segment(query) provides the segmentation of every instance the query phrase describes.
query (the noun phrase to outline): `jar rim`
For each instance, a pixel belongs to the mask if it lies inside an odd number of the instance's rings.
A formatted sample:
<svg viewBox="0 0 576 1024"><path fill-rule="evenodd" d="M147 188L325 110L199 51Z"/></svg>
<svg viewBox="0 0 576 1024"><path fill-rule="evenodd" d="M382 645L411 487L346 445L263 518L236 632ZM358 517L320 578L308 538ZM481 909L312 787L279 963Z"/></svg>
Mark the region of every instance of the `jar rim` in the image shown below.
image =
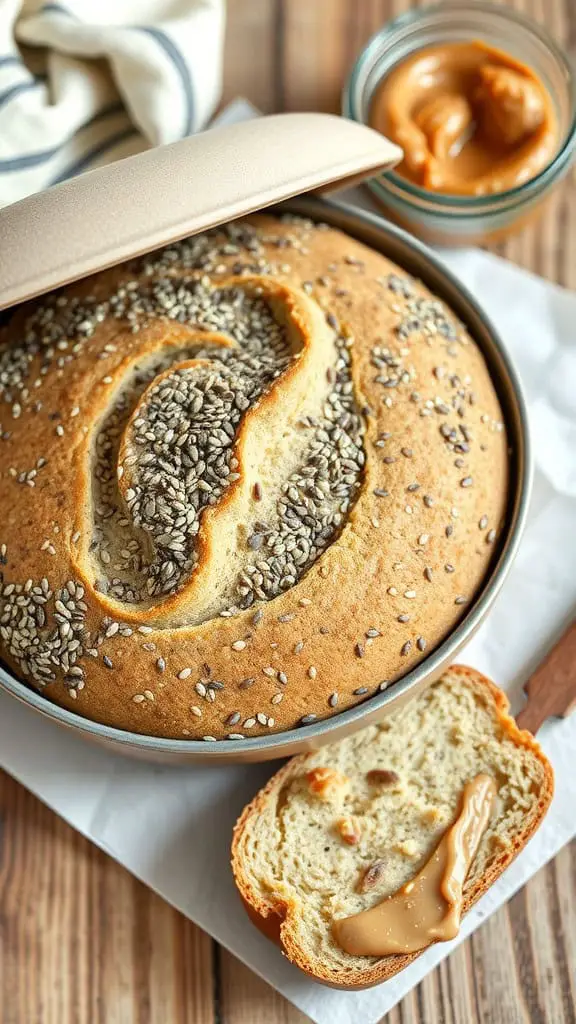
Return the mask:
<svg viewBox="0 0 576 1024"><path fill-rule="evenodd" d="M353 96L360 73L378 50L383 40L398 30L437 15L452 11L489 13L518 26L542 43L564 71L570 93L571 120L561 144L552 159L531 179L510 189L482 196L464 196L436 193L421 187L391 170L380 175L368 183L375 192L387 192L386 183L390 182L398 198L407 201L415 199L421 209L432 202L439 212L449 211L455 214L483 216L486 212L486 206L496 204L508 207L522 203L527 195L540 192L563 169L570 158L576 137L576 75L567 54L544 28L532 18L507 6L487 0L457 0L448 3L440 2L409 10L390 20L369 39L357 58L343 89L342 104L344 116L361 121L356 112Z"/></svg>

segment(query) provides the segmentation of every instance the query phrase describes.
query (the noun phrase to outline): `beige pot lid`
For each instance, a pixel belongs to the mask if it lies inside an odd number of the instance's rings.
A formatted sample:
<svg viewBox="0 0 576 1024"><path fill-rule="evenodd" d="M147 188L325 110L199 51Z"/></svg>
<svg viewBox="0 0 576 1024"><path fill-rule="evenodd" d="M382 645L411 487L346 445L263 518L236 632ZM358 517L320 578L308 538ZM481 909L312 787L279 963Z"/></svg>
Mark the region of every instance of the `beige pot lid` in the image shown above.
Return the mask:
<svg viewBox="0 0 576 1024"><path fill-rule="evenodd" d="M305 192L325 190L389 169L401 159L401 150L371 128L337 116L317 113L295 113L274 115L214 129L127 158L83 174L0 210L0 310L161 246Z"/></svg>

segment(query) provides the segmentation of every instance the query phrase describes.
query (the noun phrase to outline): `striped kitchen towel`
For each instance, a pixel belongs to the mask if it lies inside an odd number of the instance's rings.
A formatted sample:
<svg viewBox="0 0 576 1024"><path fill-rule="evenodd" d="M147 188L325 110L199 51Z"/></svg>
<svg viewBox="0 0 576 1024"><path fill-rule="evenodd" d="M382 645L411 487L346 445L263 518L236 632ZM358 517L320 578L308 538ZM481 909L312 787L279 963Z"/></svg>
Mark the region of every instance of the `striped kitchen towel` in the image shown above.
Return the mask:
<svg viewBox="0 0 576 1024"><path fill-rule="evenodd" d="M61 3L35 0L0 0L0 207L75 174L162 143L170 142L201 129L212 115L220 97L224 16L224 0L65 0Z"/></svg>

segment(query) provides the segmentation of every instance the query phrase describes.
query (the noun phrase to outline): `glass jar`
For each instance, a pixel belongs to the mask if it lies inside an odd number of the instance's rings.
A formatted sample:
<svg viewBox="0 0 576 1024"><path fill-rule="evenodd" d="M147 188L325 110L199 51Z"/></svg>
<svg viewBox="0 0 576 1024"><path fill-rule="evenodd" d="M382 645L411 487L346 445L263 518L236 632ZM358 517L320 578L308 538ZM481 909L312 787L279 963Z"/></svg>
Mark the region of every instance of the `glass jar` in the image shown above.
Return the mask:
<svg viewBox="0 0 576 1024"><path fill-rule="evenodd" d="M560 136L558 150L549 164L532 179L507 191L486 196L454 196L431 192L390 171L371 180L367 185L392 218L414 234L430 242L453 245L480 244L502 238L541 212L553 189L570 168L576 144L576 77L567 56L539 24L509 8L483 1L479 2L441 4L412 10L388 23L368 43L357 59L343 93L343 115L368 125L372 100L379 83L396 65L422 48L440 43L479 40L511 54L533 70L548 90L556 111Z"/></svg>

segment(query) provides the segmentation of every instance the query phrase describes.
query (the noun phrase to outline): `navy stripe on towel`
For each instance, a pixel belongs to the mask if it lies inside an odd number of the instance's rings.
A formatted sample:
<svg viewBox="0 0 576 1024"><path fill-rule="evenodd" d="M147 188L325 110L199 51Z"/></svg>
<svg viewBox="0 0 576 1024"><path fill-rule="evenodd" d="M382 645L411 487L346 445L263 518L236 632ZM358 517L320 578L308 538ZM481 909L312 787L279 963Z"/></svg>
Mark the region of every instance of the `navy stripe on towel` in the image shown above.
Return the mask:
<svg viewBox="0 0 576 1024"><path fill-rule="evenodd" d="M179 49L165 32L153 26L134 26L142 32L146 33L152 37L164 51L169 58L179 74L183 88L185 103L185 121L183 133L183 137L191 134L194 122L194 97L192 81L189 69Z"/></svg>
<svg viewBox="0 0 576 1024"><path fill-rule="evenodd" d="M23 62L19 56L15 55L0 55L0 67L19 65L25 66Z"/></svg>
<svg viewBox="0 0 576 1024"><path fill-rule="evenodd" d="M90 165L100 156L109 150L132 137L137 137L140 133L131 126L128 128L124 129L109 137L93 147L74 163L69 166L50 181L50 185L55 185L68 178L78 175L83 171L89 169Z"/></svg>
<svg viewBox="0 0 576 1024"><path fill-rule="evenodd" d="M38 166L48 161L70 142L76 133L73 133L59 145L48 150L23 155L23 156L0 160L0 173L7 173L16 172ZM124 110L123 103L116 102L100 110L88 121L77 130L79 132L104 118L118 113Z"/></svg>
<svg viewBox="0 0 576 1024"><path fill-rule="evenodd" d="M17 84L6 90L2 93L0 93L0 108L1 108L12 99L16 96L24 92L29 91L43 84L47 81L45 76L37 76L34 80Z"/></svg>
<svg viewBox="0 0 576 1024"><path fill-rule="evenodd" d="M56 2L46 2L35 14L54 13L63 14L75 20L79 20L76 14L61 4Z"/></svg>

